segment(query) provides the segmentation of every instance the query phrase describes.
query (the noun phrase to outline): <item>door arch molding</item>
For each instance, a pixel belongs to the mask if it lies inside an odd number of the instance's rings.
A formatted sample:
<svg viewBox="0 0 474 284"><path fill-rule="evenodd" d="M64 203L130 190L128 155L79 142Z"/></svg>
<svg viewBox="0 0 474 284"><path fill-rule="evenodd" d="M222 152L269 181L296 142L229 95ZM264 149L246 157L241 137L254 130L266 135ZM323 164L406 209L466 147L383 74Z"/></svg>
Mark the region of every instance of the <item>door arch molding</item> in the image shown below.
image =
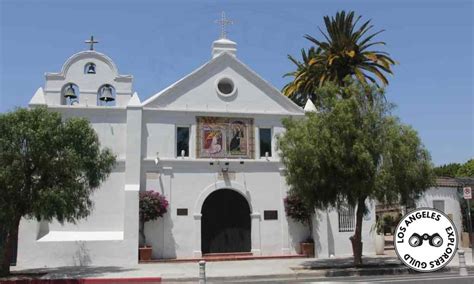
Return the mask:
<svg viewBox="0 0 474 284"><path fill-rule="evenodd" d="M227 189L236 191L240 194L246 199L250 209L250 213L254 212L252 205L250 191L245 188L242 184L236 182L230 181L219 181L212 184L205 188L200 194L198 198L195 203L194 210L194 216L200 216L202 207L205 201L209 195L215 191L222 189Z"/></svg>

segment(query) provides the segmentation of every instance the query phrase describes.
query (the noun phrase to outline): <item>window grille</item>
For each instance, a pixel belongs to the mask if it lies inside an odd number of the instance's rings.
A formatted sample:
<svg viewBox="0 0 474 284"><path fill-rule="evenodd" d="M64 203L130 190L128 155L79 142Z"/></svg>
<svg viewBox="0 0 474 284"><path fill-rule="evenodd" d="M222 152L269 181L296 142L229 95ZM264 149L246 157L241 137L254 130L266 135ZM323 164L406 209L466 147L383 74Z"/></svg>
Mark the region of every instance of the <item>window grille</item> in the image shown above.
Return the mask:
<svg viewBox="0 0 474 284"><path fill-rule="evenodd" d="M355 212L354 207L347 204L339 204L338 209L338 214L339 232L350 232L354 231L355 227Z"/></svg>

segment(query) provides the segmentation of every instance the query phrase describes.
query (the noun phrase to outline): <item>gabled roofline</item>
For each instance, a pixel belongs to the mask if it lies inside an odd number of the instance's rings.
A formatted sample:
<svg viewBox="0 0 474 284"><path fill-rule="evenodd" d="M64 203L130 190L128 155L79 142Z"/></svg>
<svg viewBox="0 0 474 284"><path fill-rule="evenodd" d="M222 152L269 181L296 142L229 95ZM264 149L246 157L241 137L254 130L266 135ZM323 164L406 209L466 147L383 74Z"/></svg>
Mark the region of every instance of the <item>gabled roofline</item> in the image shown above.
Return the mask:
<svg viewBox="0 0 474 284"><path fill-rule="evenodd" d="M173 93L171 92L180 86L184 82L193 77L198 75L199 73L215 64L216 62L224 60L229 60L235 63L251 76L256 79L261 86L256 86L263 89L261 90L275 98L275 100L287 109L293 112L298 113L304 114L304 110L288 98L282 95L278 89L277 89L267 81L265 80L254 71L234 56L231 55L224 51L223 53L207 62L190 73L181 79L172 84L158 93L149 98L142 103L142 106L145 107L161 96L166 96Z"/></svg>
<svg viewBox="0 0 474 284"><path fill-rule="evenodd" d="M46 79L55 80L59 79L61 80L65 79L65 77L70 67L77 61L86 58L92 58L103 61L105 63L106 63L113 72L117 80L123 81L127 82L132 81L133 77L132 75L120 75L117 67L110 57L102 53L98 52L94 50L86 50L88 51L83 51L76 53L69 57L63 65L60 72L56 73L52 72L45 73Z"/></svg>

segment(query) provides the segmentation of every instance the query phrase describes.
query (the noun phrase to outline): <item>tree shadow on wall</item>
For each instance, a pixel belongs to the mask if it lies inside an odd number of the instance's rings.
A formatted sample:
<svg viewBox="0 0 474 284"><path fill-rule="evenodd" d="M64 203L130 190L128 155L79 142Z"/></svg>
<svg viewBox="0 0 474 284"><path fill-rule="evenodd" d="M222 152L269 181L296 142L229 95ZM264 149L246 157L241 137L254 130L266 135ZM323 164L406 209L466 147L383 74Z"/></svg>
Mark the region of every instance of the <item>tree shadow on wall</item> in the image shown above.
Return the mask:
<svg viewBox="0 0 474 284"><path fill-rule="evenodd" d="M288 228L290 236L290 244L291 248L299 254L301 254L300 243L306 240L310 235L309 228L300 222L296 221L293 219L289 217L287 217L288 223Z"/></svg>
<svg viewBox="0 0 474 284"><path fill-rule="evenodd" d="M152 246L153 249L152 254L152 259L176 258L177 243L176 242L173 235L173 222L171 216L171 206L170 206L167 213L161 218L159 218L155 221L146 223L148 224L145 227L145 232L147 239L148 244Z"/></svg>

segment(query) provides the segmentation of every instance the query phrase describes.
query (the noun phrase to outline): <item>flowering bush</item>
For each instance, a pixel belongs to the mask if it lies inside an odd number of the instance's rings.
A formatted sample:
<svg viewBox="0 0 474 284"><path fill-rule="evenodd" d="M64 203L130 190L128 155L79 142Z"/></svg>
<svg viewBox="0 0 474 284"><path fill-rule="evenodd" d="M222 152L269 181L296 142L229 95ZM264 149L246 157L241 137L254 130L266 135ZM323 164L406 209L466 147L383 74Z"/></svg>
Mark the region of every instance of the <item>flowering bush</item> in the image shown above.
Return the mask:
<svg viewBox="0 0 474 284"><path fill-rule="evenodd" d="M140 204L139 213L141 222L146 222L155 220L158 218L163 216L166 212L169 204L165 197L158 192L152 191L146 191L140 193Z"/></svg>
<svg viewBox="0 0 474 284"><path fill-rule="evenodd" d="M309 210L307 205L297 196L293 194L289 194L284 200L285 210L287 216L291 218L304 224L308 224L309 221L311 217L311 211Z"/></svg>
<svg viewBox="0 0 474 284"><path fill-rule="evenodd" d="M144 231L145 222L153 221L164 215L167 211L169 204L165 197L158 192L152 191L146 191L144 192L140 192L139 201L139 217L141 225L140 232L142 236L144 244L146 245L146 239Z"/></svg>

